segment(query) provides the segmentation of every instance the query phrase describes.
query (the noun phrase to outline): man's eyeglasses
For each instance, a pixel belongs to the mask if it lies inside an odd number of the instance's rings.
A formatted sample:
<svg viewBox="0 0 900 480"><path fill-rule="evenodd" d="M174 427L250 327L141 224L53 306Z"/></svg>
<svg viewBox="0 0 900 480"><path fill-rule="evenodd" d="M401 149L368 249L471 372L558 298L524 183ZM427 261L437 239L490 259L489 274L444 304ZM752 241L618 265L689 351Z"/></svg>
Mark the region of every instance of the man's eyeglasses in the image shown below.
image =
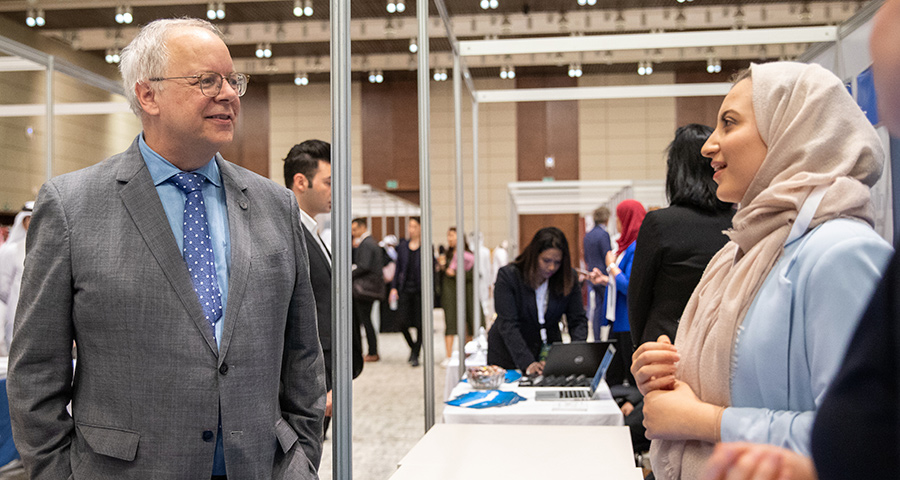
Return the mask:
<svg viewBox="0 0 900 480"><path fill-rule="evenodd" d="M220 74L215 72L209 72L190 76L168 77L158 77L150 78L149 81L159 81L179 79L196 79L204 96L211 97L216 97L220 92L223 84L223 80L227 80L232 89L236 92L239 97L246 93L249 75L241 73L232 73L226 76Z"/></svg>

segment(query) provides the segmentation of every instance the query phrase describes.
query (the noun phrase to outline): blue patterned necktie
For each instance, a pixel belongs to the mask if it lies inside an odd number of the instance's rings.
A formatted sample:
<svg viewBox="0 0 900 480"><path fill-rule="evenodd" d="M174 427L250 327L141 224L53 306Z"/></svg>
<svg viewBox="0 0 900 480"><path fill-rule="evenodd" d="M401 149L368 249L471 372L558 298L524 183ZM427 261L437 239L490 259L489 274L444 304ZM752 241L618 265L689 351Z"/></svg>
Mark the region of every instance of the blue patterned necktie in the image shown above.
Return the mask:
<svg viewBox="0 0 900 480"><path fill-rule="evenodd" d="M199 300L205 316L211 326L215 338L215 324L222 315L222 301L216 273L215 262L206 216L206 210L201 189L204 178L199 174L182 172L171 177L170 181L185 193L186 197L183 220L183 256L187 264L194 288Z"/></svg>

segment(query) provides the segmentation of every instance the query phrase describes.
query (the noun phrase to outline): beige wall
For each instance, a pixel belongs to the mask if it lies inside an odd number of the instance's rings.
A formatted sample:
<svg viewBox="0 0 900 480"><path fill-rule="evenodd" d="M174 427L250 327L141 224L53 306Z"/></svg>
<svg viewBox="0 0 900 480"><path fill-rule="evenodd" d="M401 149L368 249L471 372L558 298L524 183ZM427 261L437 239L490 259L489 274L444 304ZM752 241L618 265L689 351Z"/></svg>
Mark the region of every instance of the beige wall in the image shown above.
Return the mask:
<svg viewBox="0 0 900 480"><path fill-rule="evenodd" d="M46 167L47 122L44 116L31 117L0 117L0 206L0 210L7 211L18 210L25 201L33 200L47 176ZM96 163L111 155L126 149L140 130L140 121L131 112L111 115L57 115L54 122L54 138L53 175L70 172ZM0 105L44 103L46 73L42 72L5 72L0 78ZM63 74L54 74L54 98L57 103L123 101L122 97L85 85ZM29 127L33 129L33 135L26 134Z"/></svg>
<svg viewBox="0 0 900 480"><path fill-rule="evenodd" d="M675 98L648 99L585 100L579 101L580 133L580 178L584 180L661 180L665 178L665 149L675 135ZM645 78L634 74L584 76L580 79L579 86L635 85L657 83L674 83L674 74L656 74Z"/></svg>
<svg viewBox="0 0 900 480"><path fill-rule="evenodd" d="M580 101L580 179L664 179L664 151L675 130L675 101L670 99ZM508 225L507 183L516 181L516 144L515 105L510 102L479 105L479 211L481 227L488 247L494 247L507 237ZM271 84L269 93L271 118L270 149L270 177L282 185L282 159L293 144L311 138L329 139L331 130L329 84L315 84L304 87ZM43 117L0 118L0 209L15 210L27 200L32 199L45 178L45 122ZM56 117L55 174L69 172L95 163L126 148L140 130L139 120L129 113L112 115ZM443 244L446 229L455 223L455 167L452 82L431 83L431 154L433 223L435 239ZM35 103L43 101L43 72L4 73L0 78L0 104ZM462 113L464 181L467 231L472 229L472 155L471 104L464 92ZM122 100L57 74L55 86L59 102ZM361 184L361 86L355 82L352 89L352 184ZM673 80L657 74L651 80L633 75L587 76L580 79L580 85L601 85L637 83L665 83ZM510 84L499 79L479 79L478 89L508 88ZM35 129L31 138L24 133L29 125Z"/></svg>
<svg viewBox="0 0 900 480"><path fill-rule="evenodd" d="M330 85L326 83L314 83L303 87L282 84L269 86L270 136L270 178L280 184L284 185L283 160L291 148L295 145L309 139L317 139L331 142L331 126ZM351 152L352 184L357 185L361 183L362 174L361 163L361 104L360 85L354 82L351 89Z"/></svg>
<svg viewBox="0 0 900 480"><path fill-rule="evenodd" d="M675 99L630 99L626 100L585 100L579 102L580 140L579 178L589 180L612 179L665 179L664 150L675 133ZM507 184L516 181L516 112L514 103L479 104L479 219L487 246L492 248L508 237L509 223ZM292 145L309 138L329 139L331 130L329 84L315 84L303 88L287 85L270 86L271 134L271 177L282 184L282 159ZM433 231L437 243L445 243L445 233L448 227L456 224L455 177L455 147L452 82L431 82L431 191ZM472 137L471 101L464 90L462 106L462 141L466 230L471 231L473 226ZM656 74L649 78L626 74L585 76L580 79L579 85L590 86L674 82L672 75ZM354 82L352 90L352 138L353 184L359 184L361 177L360 85ZM480 89L510 88L510 83L499 79L478 79L476 86Z"/></svg>

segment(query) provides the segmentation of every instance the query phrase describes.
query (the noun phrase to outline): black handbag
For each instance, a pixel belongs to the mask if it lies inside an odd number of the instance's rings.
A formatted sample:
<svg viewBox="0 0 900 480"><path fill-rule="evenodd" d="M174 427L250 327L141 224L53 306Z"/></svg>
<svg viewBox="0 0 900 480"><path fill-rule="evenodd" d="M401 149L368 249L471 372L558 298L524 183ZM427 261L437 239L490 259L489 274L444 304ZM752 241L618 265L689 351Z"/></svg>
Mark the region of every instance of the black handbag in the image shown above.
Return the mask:
<svg viewBox="0 0 900 480"><path fill-rule="evenodd" d="M352 285L352 295L354 299L369 301L383 300L385 297L385 284L381 275L365 275L353 280Z"/></svg>

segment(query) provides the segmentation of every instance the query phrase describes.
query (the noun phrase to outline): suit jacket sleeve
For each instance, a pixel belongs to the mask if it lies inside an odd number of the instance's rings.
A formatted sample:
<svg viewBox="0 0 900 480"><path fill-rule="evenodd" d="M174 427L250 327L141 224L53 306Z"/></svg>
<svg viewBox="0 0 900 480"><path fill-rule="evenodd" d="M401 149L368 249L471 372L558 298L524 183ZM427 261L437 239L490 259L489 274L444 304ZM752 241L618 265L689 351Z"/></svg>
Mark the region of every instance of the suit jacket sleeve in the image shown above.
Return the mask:
<svg viewBox="0 0 900 480"><path fill-rule="evenodd" d="M494 328L498 328L504 343L515 363L516 367L524 372L530 364L536 361L523 336L522 330L527 322L537 324L537 319L527 318L522 304L530 299L522 298L518 303L516 292L525 292L526 288L513 267L500 269L495 287L495 306L498 318ZM534 302L533 295L530 301Z"/></svg>
<svg viewBox="0 0 900 480"><path fill-rule="evenodd" d="M290 201L294 237L294 252L297 263L295 285L288 312L282 365L280 403L283 417L298 434L298 442L313 465L318 467L321 456L321 434L323 425L325 402L325 376L322 350L318 338L315 300L309 278L309 267L307 250L298 207L295 201Z"/></svg>
<svg viewBox="0 0 900 480"><path fill-rule="evenodd" d="M28 251L15 327L9 367L8 388L11 420L15 444L31 478L68 478L71 472L69 451L75 423L65 409L72 397L72 381L73 375L72 348L74 333L72 318L73 303L72 274L69 240L70 229L58 191L52 181L43 186L38 197L27 241Z"/></svg>
<svg viewBox="0 0 900 480"><path fill-rule="evenodd" d="M396 289L400 290L403 286L402 283L405 279L405 272L408 260L409 251L406 239L400 241L400 242L396 249L397 255L395 274L390 285L390 289Z"/></svg>
<svg viewBox="0 0 900 480"><path fill-rule="evenodd" d="M639 345L643 342L642 337L647 324L653 300L654 275L660 268L662 256L662 251L659 241L657 228L654 215L648 215L641 226L632 264L628 295L628 316L632 339L635 345Z"/></svg>

